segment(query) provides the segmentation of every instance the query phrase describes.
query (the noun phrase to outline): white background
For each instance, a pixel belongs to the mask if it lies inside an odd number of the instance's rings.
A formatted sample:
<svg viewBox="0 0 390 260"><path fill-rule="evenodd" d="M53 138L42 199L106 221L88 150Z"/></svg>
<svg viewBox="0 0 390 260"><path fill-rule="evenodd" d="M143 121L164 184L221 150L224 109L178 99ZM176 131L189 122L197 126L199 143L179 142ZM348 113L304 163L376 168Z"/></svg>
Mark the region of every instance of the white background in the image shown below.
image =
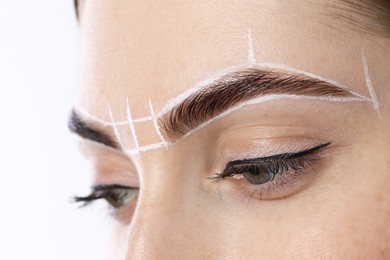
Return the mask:
<svg viewBox="0 0 390 260"><path fill-rule="evenodd" d="M108 237L106 216L104 212L88 209L79 209L69 202L71 196L78 192L86 193L89 189L89 177L86 163L78 151L72 136L67 131L67 119L71 106L76 79L77 63L77 45L78 31L73 6L73 0L58 1L48 0L0 0L0 260L29 259L49 260L58 259L105 259L105 250Z"/></svg>

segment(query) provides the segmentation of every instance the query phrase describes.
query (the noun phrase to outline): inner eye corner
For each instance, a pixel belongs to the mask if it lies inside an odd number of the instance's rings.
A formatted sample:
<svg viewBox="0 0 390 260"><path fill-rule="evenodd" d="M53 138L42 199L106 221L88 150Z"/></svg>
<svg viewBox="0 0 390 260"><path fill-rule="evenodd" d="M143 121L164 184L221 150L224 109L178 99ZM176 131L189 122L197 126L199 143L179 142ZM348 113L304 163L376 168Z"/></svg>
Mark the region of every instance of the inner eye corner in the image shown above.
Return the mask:
<svg viewBox="0 0 390 260"><path fill-rule="evenodd" d="M216 172L212 174L213 175L205 178L205 179L214 183L218 183L220 182L228 176L224 176L223 173Z"/></svg>

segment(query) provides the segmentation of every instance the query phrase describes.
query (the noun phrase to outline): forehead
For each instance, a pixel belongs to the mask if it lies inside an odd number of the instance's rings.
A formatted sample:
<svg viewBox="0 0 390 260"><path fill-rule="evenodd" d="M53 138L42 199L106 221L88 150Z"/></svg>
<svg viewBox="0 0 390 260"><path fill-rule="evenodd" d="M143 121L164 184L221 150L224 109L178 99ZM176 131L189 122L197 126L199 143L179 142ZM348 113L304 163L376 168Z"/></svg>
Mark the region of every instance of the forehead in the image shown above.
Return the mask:
<svg viewBox="0 0 390 260"><path fill-rule="evenodd" d="M235 1L168 1L143 1L107 0L105 1L85 1L81 22L82 41L81 46L82 62L78 103L94 114L109 120L107 105L111 105L115 116L121 118L125 117L126 96L129 98L134 117L148 116L148 99L151 99L156 110L162 107L168 100L177 96L196 83L225 68L248 62L248 33L250 29L255 57L258 62L284 63L294 67L320 74L347 84L359 86L362 80L361 68L353 64L360 64L360 48L357 41L351 41L352 34L332 29L331 22L311 1L261 1L257 0ZM361 75L351 79L344 75Z"/></svg>

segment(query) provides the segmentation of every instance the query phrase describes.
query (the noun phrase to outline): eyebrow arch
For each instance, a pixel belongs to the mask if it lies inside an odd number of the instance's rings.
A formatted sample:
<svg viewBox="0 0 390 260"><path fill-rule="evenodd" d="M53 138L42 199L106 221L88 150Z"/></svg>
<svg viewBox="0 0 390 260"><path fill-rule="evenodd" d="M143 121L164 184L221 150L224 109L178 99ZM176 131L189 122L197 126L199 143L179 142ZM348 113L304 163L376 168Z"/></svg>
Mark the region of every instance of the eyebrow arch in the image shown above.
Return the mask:
<svg viewBox="0 0 390 260"><path fill-rule="evenodd" d="M112 148L119 150L121 149L118 143L112 139L109 135L86 122L74 111L76 110L72 110L68 123L68 127L71 132L76 134L82 138L99 143Z"/></svg>
<svg viewBox="0 0 390 260"><path fill-rule="evenodd" d="M238 71L229 73L213 81L208 85L190 94L167 112L164 111L158 122L163 134L172 142L186 136L199 128L224 115L231 110L236 110L245 104L243 103L254 104L255 98L263 98L265 102L270 100L279 98L300 99L318 99L332 101L370 101L368 98L345 88L328 81L302 74L293 74L258 68L247 68Z"/></svg>

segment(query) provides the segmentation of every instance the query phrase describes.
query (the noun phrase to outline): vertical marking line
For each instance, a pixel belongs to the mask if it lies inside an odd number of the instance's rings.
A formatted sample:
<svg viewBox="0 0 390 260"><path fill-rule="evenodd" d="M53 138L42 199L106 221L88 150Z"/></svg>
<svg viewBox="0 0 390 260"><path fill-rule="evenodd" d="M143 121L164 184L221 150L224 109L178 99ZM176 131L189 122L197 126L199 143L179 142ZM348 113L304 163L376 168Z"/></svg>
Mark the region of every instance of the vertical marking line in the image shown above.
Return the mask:
<svg viewBox="0 0 390 260"><path fill-rule="evenodd" d="M364 50L362 50L362 59L364 68L364 72L366 84L369 91L374 110L376 110L380 116L380 114L379 103L377 97L376 91L375 90L370 76L368 67L367 60L365 56Z"/></svg>
<svg viewBox="0 0 390 260"><path fill-rule="evenodd" d="M112 123L111 127L113 128L114 132L114 133L119 144L123 149L123 145L121 135L120 135L118 127L114 124L114 120L112 110L110 105L108 105L108 110L110 118L110 119Z"/></svg>
<svg viewBox="0 0 390 260"><path fill-rule="evenodd" d="M252 34L251 29L248 29L248 60L249 64L255 64L256 62L255 56L254 54L254 50Z"/></svg>
<svg viewBox="0 0 390 260"><path fill-rule="evenodd" d="M139 154L139 144L135 129L134 122L132 118L129 102L128 97L126 97L126 101L127 109L126 109L128 125L130 129L135 145L135 149Z"/></svg>
<svg viewBox="0 0 390 260"><path fill-rule="evenodd" d="M150 112L153 124L156 132L160 139L164 145L165 146L167 146L168 143L165 140L161 132L158 124L156 118L155 114L151 100L152 99L148 99L149 107Z"/></svg>

